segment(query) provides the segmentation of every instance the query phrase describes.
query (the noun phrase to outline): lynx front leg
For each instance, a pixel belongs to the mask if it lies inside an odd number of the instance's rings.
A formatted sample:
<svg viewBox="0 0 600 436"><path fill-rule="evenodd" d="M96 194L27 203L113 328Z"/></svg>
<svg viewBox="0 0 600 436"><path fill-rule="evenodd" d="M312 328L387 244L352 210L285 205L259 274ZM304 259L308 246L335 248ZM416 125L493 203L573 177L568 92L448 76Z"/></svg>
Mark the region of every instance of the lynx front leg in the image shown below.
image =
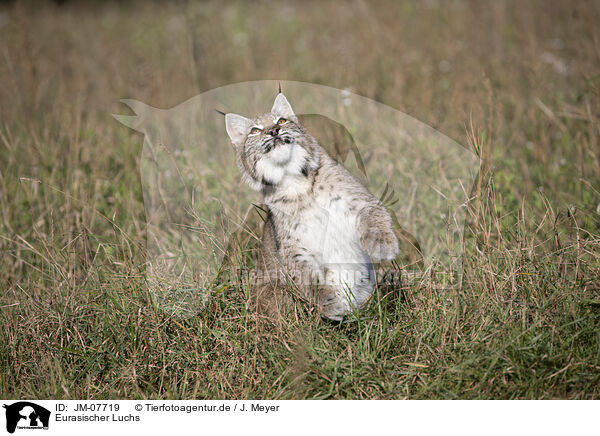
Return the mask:
<svg viewBox="0 0 600 436"><path fill-rule="evenodd" d="M324 284L317 287L317 302L319 311L322 317L337 321L341 321L346 314L348 313L349 307L347 300L342 296L338 289L332 286Z"/></svg>
<svg viewBox="0 0 600 436"><path fill-rule="evenodd" d="M362 210L359 216L359 222L360 242L365 251L374 259L387 260L393 260L399 253L398 242L393 230L392 221L389 214L382 205L368 207Z"/></svg>

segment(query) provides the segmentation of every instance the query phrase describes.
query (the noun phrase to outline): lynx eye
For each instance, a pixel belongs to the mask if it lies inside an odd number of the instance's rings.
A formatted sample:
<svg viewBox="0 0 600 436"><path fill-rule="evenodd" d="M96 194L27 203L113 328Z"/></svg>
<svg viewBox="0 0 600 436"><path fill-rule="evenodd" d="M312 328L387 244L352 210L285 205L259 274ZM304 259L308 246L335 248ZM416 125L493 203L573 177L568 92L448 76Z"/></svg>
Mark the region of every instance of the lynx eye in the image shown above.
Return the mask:
<svg viewBox="0 0 600 436"><path fill-rule="evenodd" d="M261 129L257 127L253 127L250 131L250 134L254 135L260 133L261 131Z"/></svg>
<svg viewBox="0 0 600 436"><path fill-rule="evenodd" d="M282 125L288 122L288 120L284 118L280 118L277 122L278 125Z"/></svg>

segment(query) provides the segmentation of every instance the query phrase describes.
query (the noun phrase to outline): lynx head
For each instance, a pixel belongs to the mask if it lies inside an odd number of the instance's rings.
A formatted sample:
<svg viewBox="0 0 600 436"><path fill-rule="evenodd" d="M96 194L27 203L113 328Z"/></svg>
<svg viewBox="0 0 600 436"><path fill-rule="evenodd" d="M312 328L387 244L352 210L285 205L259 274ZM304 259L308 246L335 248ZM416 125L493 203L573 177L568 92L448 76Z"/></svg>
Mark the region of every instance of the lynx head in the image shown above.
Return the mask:
<svg viewBox="0 0 600 436"><path fill-rule="evenodd" d="M278 93L271 111L252 119L230 113L225 115L226 130L235 149L237 164L245 180L254 190L261 191L268 187L278 186L286 177L305 177L318 166L317 144L314 138L301 126L288 101L283 94Z"/></svg>

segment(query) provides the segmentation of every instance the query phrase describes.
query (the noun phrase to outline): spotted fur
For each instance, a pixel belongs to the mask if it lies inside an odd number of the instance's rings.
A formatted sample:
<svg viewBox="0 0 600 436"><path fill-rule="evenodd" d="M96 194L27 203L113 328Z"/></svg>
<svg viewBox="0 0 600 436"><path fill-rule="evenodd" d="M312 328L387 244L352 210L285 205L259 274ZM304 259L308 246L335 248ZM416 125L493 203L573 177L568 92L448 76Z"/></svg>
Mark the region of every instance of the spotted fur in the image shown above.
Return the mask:
<svg viewBox="0 0 600 436"><path fill-rule="evenodd" d="M226 114L226 130L235 149L237 164L244 179L253 189L262 192L269 213L264 225L258 271L258 296L263 305L278 306L287 300L286 289L296 289L299 297L316 303L322 316L339 321L348 313L362 306L374 289L372 260L391 260L398 254L398 243L392 227L392 219L382 203L374 196L352 175L326 152L299 122L285 96L279 93L270 112L251 119L233 114Z"/></svg>

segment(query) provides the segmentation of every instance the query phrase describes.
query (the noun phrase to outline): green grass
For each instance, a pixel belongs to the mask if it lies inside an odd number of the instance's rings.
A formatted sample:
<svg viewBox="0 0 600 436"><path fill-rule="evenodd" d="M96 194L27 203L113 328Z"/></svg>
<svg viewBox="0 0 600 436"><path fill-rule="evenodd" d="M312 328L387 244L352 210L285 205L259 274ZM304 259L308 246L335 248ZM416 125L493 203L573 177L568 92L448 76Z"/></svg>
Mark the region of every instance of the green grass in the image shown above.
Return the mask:
<svg viewBox="0 0 600 436"><path fill-rule="evenodd" d="M600 12L593 4L497 2L486 4L459 1L422 7L411 3L383 2L368 8L359 2L340 7L333 3L260 3L250 8L239 2L160 6L155 4L99 5L89 11L77 5L5 6L0 36L3 59L0 63L0 317L0 398L408 398L412 399L465 398L599 398L600 359L600 61L597 24ZM115 122L109 114L123 112L118 100L129 96L159 107L171 107L199 93L228 83L265 78L313 82L351 90L402 110L480 153L484 164L473 195L466 236L473 243L464 255L463 289L443 292L414 285L378 290L361 314L338 324L322 321L310 308L299 307L278 323L256 313L248 302L252 290L233 281L211 297L200 315L182 321L157 308L145 284L145 215L138 168L143 138Z"/></svg>

